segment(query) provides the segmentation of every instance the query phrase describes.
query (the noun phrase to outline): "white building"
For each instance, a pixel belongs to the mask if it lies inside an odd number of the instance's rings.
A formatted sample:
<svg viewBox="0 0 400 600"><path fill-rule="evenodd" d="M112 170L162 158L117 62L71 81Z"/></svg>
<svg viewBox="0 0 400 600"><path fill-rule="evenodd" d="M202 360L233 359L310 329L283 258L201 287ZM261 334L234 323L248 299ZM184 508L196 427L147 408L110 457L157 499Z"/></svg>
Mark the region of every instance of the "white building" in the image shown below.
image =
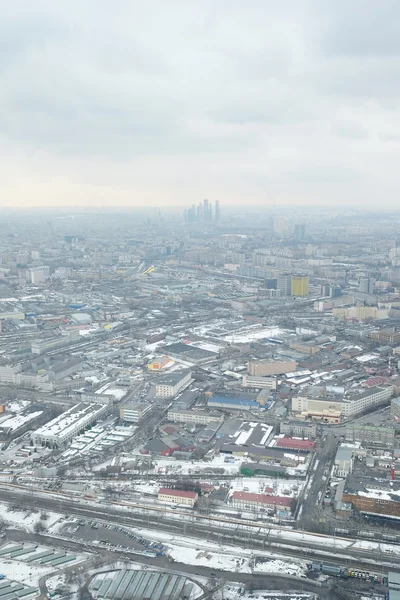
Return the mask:
<svg viewBox="0 0 400 600"><path fill-rule="evenodd" d="M266 389L277 390L277 379L268 377L256 376L252 376L244 373L242 383L243 387L252 388Z"/></svg>
<svg viewBox="0 0 400 600"><path fill-rule="evenodd" d="M393 395L394 387L390 385L387 386L375 387L356 395L354 395L344 399L342 405L342 418L349 418L371 409L374 407L387 403Z"/></svg>
<svg viewBox="0 0 400 600"><path fill-rule="evenodd" d="M197 492L180 490L165 488L160 488L158 494L158 500L165 502L176 504L183 504L192 507L194 506L198 498Z"/></svg>
<svg viewBox="0 0 400 600"><path fill-rule="evenodd" d="M85 429L89 425L93 423L109 409L106 404L91 404L79 403L41 427L31 434L32 443L37 446L47 446L51 448L59 448L64 446Z"/></svg>
<svg viewBox="0 0 400 600"><path fill-rule="evenodd" d="M120 408L120 419L127 422L134 423L138 423L143 420L143 418L151 412L154 407L150 404L146 405L142 404L128 404L125 406Z"/></svg>
<svg viewBox="0 0 400 600"><path fill-rule="evenodd" d="M201 410L199 411L192 411L176 410L172 409L168 411L168 420L175 422L184 423L188 423L198 425L207 425L214 422L219 423L223 422L223 415L217 414L213 414L209 412Z"/></svg>
<svg viewBox="0 0 400 600"><path fill-rule="evenodd" d="M30 280L32 284L38 284L42 283L47 280L50 276L50 267L48 266L37 266L39 267L34 267L30 268L29 272Z"/></svg>
<svg viewBox="0 0 400 600"><path fill-rule="evenodd" d="M169 398L175 397L178 393L189 385L192 381L191 376L191 372L187 373L173 373L163 378L156 383L156 396L164 397Z"/></svg>

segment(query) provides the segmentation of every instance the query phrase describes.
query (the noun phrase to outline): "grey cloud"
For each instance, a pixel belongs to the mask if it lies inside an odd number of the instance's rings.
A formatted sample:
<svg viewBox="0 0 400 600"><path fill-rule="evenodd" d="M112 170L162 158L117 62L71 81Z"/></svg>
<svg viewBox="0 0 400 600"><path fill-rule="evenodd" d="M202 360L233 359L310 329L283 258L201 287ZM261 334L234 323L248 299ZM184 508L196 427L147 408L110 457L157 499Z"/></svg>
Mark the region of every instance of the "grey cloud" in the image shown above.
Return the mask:
<svg viewBox="0 0 400 600"><path fill-rule="evenodd" d="M0 131L2 152L12 158L11 147L23 155L43 153L43 173L53 160L61 179L85 170L85 161L93 163L87 171L96 184L96 164L107 159L122 183L135 184L130 161L146 158L141 180L157 181L159 189L173 184L160 169L159 156L168 161L169 171L175 174L176 186L186 178L196 187L208 179L228 195L247 188L261 189L264 176L278 188L286 182L294 199L297 183L305 194L335 181L350 190L360 176L354 153L362 147L363 176L367 179L377 170L376 157L383 151L390 160L398 148L385 132L400 131L396 109L400 99L400 38L395 31L400 8L395 0L303 0L250 0L246 6L239 0L205 0L201 3L153 0L148 3L98 0L64 2L15 0L16 9L0 5ZM107 170L102 172L102 185L106 184ZM397 172L392 171L390 180L396 181ZM269 165L268 178L262 165Z"/></svg>
<svg viewBox="0 0 400 600"><path fill-rule="evenodd" d="M385 57L396 56L400 54L400 40L398 24L400 16L400 6L398 0L338 0L337 2L319 3L319 8L323 5L327 8L326 21L330 21L326 27L322 27L322 34L321 45L327 54L357 57L361 58L371 56Z"/></svg>

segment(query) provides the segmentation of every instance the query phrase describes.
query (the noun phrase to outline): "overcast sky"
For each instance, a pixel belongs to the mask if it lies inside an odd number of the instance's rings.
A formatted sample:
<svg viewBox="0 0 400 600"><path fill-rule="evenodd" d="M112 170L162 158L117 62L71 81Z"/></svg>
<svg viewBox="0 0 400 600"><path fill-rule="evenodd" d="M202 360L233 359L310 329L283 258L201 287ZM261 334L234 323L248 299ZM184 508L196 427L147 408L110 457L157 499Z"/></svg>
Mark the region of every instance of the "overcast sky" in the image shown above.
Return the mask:
<svg viewBox="0 0 400 600"><path fill-rule="evenodd" d="M400 67L400 0L135 0L16 0L0 3L0 204L4 206L127 205L189 205L206 197L227 204L331 204L375 207L399 205L400 163Z"/></svg>

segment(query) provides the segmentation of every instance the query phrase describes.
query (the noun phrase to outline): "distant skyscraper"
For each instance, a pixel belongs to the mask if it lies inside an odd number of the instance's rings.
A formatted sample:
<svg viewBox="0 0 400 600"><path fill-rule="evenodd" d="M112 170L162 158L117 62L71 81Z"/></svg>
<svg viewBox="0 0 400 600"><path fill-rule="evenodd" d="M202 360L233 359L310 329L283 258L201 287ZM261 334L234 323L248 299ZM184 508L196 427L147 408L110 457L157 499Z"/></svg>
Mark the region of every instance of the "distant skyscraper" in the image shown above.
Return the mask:
<svg viewBox="0 0 400 600"><path fill-rule="evenodd" d="M373 295L374 291L374 283L375 283L374 279L367 277L361 277L359 280L359 291L362 293Z"/></svg>
<svg viewBox="0 0 400 600"><path fill-rule="evenodd" d="M277 288L280 292L281 297L282 296L290 296L292 291L292 278L291 274L286 273L278 274Z"/></svg>
<svg viewBox="0 0 400 600"><path fill-rule="evenodd" d="M296 224L294 230L294 236L296 241L302 241L305 239L306 235L306 228L305 224Z"/></svg>
<svg viewBox="0 0 400 600"><path fill-rule="evenodd" d="M220 204L219 200L216 200L215 203L215 212L214 210L215 218L215 222L218 223L220 222Z"/></svg>
<svg viewBox="0 0 400 600"><path fill-rule="evenodd" d="M291 292L293 296L304 297L308 296L309 290L309 279L308 275L293 275L291 284L292 288L291 287Z"/></svg>
<svg viewBox="0 0 400 600"><path fill-rule="evenodd" d="M203 202L203 219L205 222L208 221L209 217L209 206L208 199L204 199Z"/></svg>

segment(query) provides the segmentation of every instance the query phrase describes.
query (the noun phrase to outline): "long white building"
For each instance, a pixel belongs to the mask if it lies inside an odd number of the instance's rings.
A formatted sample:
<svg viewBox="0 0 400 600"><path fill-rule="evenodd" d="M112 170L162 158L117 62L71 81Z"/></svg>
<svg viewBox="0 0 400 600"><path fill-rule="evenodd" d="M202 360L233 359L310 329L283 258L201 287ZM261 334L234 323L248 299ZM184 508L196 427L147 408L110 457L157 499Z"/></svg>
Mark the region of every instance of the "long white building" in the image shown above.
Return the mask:
<svg viewBox="0 0 400 600"><path fill-rule="evenodd" d="M107 404L95 404L79 403L35 431L31 436L32 443L37 446L47 446L54 449L63 447L87 427L93 423L108 410Z"/></svg>

